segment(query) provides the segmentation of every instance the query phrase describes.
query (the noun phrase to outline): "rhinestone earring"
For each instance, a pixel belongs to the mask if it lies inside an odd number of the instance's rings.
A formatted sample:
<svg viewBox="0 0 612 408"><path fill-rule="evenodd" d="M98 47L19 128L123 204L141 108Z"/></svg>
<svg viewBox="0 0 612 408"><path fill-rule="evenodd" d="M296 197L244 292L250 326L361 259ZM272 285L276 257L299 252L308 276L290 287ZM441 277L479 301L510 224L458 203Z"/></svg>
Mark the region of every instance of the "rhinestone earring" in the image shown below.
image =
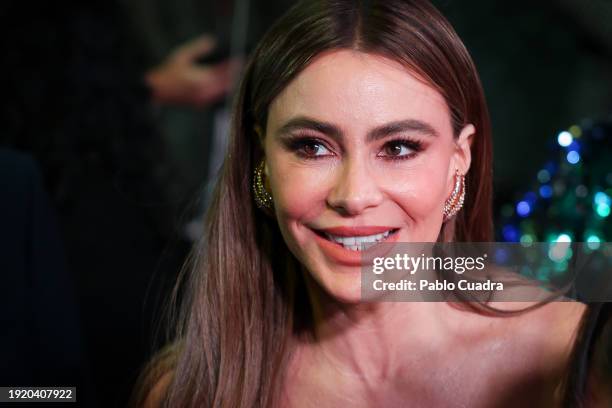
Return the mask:
<svg viewBox="0 0 612 408"><path fill-rule="evenodd" d="M254 199L256 204L258 208L263 210L267 212L271 211L273 207L273 199L269 192L266 189L264 183L264 174L265 160L262 160L256 167L254 171L253 189L254 193Z"/></svg>
<svg viewBox="0 0 612 408"><path fill-rule="evenodd" d="M459 171L457 168L455 175L455 185L453 190L450 196L446 201L443 209L444 221L447 221L451 218L457 214L462 207L464 203L466 189L465 186L465 176L459 173Z"/></svg>

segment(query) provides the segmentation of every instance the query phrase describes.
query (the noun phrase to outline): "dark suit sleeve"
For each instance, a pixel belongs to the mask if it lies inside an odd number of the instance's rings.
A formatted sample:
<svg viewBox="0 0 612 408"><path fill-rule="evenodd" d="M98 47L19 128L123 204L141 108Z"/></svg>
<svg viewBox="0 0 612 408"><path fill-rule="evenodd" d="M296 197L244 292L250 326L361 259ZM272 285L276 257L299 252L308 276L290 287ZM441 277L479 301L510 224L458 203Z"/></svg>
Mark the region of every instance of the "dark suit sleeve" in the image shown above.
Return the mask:
<svg viewBox="0 0 612 408"><path fill-rule="evenodd" d="M83 355L73 286L65 266L64 255L56 218L42 185L40 174L34 161L27 155L0 150L0 367L0 386L30 386L75 385L84 378Z"/></svg>

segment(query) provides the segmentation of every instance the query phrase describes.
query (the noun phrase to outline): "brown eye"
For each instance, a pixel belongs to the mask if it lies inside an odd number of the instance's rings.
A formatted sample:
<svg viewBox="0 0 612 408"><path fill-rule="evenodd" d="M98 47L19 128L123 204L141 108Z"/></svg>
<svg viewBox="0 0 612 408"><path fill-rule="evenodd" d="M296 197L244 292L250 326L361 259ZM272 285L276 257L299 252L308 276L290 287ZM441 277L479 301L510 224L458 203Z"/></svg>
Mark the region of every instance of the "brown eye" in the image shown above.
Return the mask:
<svg viewBox="0 0 612 408"><path fill-rule="evenodd" d="M386 146L385 149L385 153L390 156L398 156L402 154L402 146L401 146L398 144L391 144L393 145Z"/></svg>
<svg viewBox="0 0 612 408"><path fill-rule="evenodd" d="M302 143L299 150L306 156L312 157L319 156L326 156L332 153L322 144L318 142L314 141L307 141Z"/></svg>
<svg viewBox="0 0 612 408"><path fill-rule="evenodd" d="M410 155L414 150L405 143L401 141L397 141L395 142L391 142L385 145L383 149L384 156L395 157L401 157Z"/></svg>
<svg viewBox="0 0 612 408"><path fill-rule="evenodd" d="M303 150L307 155L312 156L316 156L321 146L319 144L315 143L308 143L303 146Z"/></svg>

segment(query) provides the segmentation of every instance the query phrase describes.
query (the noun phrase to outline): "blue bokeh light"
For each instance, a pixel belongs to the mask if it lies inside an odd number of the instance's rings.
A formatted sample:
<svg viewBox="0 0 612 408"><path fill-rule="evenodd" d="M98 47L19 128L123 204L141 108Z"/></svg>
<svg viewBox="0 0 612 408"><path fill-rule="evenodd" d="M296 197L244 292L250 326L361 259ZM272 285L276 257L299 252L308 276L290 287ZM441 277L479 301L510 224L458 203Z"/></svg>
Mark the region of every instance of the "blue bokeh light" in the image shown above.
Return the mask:
<svg viewBox="0 0 612 408"><path fill-rule="evenodd" d="M505 241L510 242L518 242L520 238L520 233L517 227L513 225L505 225L502 230L502 233Z"/></svg>
<svg viewBox="0 0 612 408"><path fill-rule="evenodd" d="M602 204L610 206L612 200L611 199L606 193L599 191L601 192L597 192L594 196L594 203L598 205Z"/></svg>
<svg viewBox="0 0 612 408"><path fill-rule="evenodd" d="M553 190L551 186L549 185L542 185L539 190L540 196L544 198L548 198L552 197L553 193Z"/></svg>
<svg viewBox="0 0 612 408"><path fill-rule="evenodd" d="M516 207L516 211L519 216L524 217L528 216L531 211L531 207L529 203L526 201L520 201L517 205Z"/></svg>
<svg viewBox="0 0 612 408"><path fill-rule="evenodd" d="M575 164L579 162L580 160L580 156L578 152L574 150L572 150L567 153L567 161L571 164Z"/></svg>

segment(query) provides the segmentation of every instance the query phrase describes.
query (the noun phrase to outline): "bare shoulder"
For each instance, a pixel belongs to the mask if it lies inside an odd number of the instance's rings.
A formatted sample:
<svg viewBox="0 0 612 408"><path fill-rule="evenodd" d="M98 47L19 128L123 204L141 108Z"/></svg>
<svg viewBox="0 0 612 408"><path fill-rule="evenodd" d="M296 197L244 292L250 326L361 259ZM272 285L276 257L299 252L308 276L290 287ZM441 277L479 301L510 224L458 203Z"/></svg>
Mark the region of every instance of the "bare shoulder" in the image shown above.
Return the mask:
<svg viewBox="0 0 612 408"><path fill-rule="evenodd" d="M565 347L573 343L576 334L583 315L586 309L586 305L578 302L569 302L550 302L540 306L530 311L512 317L509 329L515 333L521 333L530 339L547 342L548 346Z"/></svg>
<svg viewBox="0 0 612 408"><path fill-rule="evenodd" d="M552 338L562 338L567 339L573 342L576 333L581 320L587 308L583 303L567 301L568 302L552 302L541 307L538 313L533 313L533 323L550 332Z"/></svg>
<svg viewBox="0 0 612 408"><path fill-rule="evenodd" d="M152 387L146 396L142 405L142 408L161 408L162 404L173 378L173 372L169 371L163 375L159 379Z"/></svg>
<svg viewBox="0 0 612 408"><path fill-rule="evenodd" d="M538 348L542 351L542 356L548 363L547 365L552 369L562 369L566 364L572 349L575 343L581 320L587 308L584 304L577 302L551 302L532 312L527 314L529 316L525 320L526 324L524 328L527 332L535 334L532 338L539 340Z"/></svg>

